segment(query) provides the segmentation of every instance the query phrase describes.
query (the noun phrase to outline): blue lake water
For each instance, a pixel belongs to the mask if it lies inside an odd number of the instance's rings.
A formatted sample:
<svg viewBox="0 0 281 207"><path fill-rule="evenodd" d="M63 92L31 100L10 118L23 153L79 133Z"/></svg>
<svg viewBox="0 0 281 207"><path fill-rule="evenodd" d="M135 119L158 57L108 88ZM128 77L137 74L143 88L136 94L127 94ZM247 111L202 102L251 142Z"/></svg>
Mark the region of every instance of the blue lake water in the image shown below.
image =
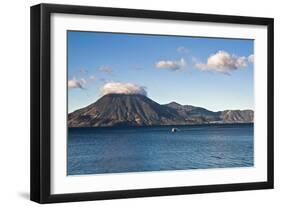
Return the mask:
<svg viewBox="0 0 281 207"><path fill-rule="evenodd" d="M68 132L67 175L73 175L107 173L136 172L170 170L202 169L213 168L248 167L253 165L253 124L220 124L216 125L176 126L181 130L172 134L171 130L174 126L142 127L118 128L69 128Z"/></svg>

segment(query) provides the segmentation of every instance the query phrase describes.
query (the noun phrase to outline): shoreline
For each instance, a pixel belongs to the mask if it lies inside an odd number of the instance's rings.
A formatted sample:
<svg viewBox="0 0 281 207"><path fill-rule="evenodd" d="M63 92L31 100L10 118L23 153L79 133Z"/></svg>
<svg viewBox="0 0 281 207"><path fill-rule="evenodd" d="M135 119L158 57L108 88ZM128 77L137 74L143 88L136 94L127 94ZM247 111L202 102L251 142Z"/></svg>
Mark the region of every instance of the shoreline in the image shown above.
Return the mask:
<svg viewBox="0 0 281 207"><path fill-rule="evenodd" d="M81 128L90 129L124 129L129 128L127 129L134 128L145 128L162 127L178 127L193 126L191 127L198 126L215 126L232 125L254 125L254 122L250 122L240 123L236 122L238 123L211 123L193 124L187 124L169 125L152 125L134 126L108 126L90 127L66 127L69 129L83 129Z"/></svg>

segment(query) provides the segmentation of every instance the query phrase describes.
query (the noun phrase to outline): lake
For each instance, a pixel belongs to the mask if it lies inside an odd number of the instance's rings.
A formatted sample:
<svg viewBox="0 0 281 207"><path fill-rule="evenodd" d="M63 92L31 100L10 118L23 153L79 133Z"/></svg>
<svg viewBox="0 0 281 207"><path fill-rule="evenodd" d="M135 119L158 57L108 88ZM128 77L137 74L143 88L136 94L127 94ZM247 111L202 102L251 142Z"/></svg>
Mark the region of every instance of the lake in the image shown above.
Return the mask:
<svg viewBox="0 0 281 207"><path fill-rule="evenodd" d="M98 174L105 173L137 172L171 170L203 169L214 168L249 167L254 165L253 150L253 124L214 124L210 125L167 126L145 127L113 128L68 128L67 175ZM170 132L173 127L179 128L177 132Z"/></svg>

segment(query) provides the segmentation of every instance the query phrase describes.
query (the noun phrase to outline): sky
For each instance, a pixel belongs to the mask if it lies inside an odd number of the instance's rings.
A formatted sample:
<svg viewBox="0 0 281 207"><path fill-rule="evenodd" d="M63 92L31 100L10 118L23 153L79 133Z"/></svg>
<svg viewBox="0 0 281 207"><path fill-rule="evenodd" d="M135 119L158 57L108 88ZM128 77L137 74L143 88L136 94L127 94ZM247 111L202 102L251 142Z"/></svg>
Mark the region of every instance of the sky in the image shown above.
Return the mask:
<svg viewBox="0 0 281 207"><path fill-rule="evenodd" d="M198 37L154 35L128 34L115 33L93 32L67 31L67 43L68 87L68 111L70 112L88 105L96 101L104 95L110 93L140 93L161 104L169 103L173 101L185 105L191 105L203 107L213 111L217 111L229 109L254 109L253 84L254 40Z"/></svg>

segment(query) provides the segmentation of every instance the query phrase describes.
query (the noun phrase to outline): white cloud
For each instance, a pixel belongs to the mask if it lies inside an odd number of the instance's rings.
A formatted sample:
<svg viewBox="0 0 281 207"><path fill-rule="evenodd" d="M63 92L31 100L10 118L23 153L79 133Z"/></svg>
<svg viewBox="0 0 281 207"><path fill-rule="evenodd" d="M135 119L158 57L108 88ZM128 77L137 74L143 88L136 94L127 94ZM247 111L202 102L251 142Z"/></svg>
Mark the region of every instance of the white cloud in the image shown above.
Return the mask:
<svg viewBox="0 0 281 207"><path fill-rule="evenodd" d="M72 80L68 80L68 88L72 89L75 88L85 89L85 86L90 83L98 80L98 78L94 76L90 76L87 78L82 78L78 80L76 80L75 76Z"/></svg>
<svg viewBox="0 0 281 207"><path fill-rule="evenodd" d="M89 79L89 81L95 81L99 79L95 76L91 76L87 79Z"/></svg>
<svg viewBox="0 0 281 207"><path fill-rule="evenodd" d="M72 89L77 88L83 89L82 83L79 81L75 79L71 79L73 80L68 80L68 88Z"/></svg>
<svg viewBox="0 0 281 207"><path fill-rule="evenodd" d="M157 62L156 61L155 67L159 69L169 69L173 71L176 71L181 69L185 67L186 63L184 59L182 57L181 59L177 61L176 59L175 61L169 60L161 60Z"/></svg>
<svg viewBox="0 0 281 207"><path fill-rule="evenodd" d="M111 68L109 66L103 65L101 66L100 66L98 70L105 73L109 73L109 74L113 72Z"/></svg>
<svg viewBox="0 0 281 207"><path fill-rule="evenodd" d="M81 78L80 81L81 84L86 85L87 84L87 80L83 78Z"/></svg>
<svg viewBox="0 0 281 207"><path fill-rule="evenodd" d="M147 93L145 89L145 87L132 83L116 82L108 82L110 83L106 83L103 87L102 85L101 92L102 95L111 94L134 94L147 95Z"/></svg>
<svg viewBox="0 0 281 207"><path fill-rule="evenodd" d="M195 67L200 70L206 70L219 72L223 73L227 73L231 71L247 67L248 59L248 58L244 56L240 56L232 55L225 51L224 51L221 50L216 53L209 56L206 63L204 63L196 61L195 63Z"/></svg>
<svg viewBox="0 0 281 207"><path fill-rule="evenodd" d="M254 63L254 54L252 54L248 56L248 61L252 63Z"/></svg>
<svg viewBox="0 0 281 207"><path fill-rule="evenodd" d="M189 52L189 49L183 46L179 46L177 49L178 54L179 53L181 53L185 54Z"/></svg>

